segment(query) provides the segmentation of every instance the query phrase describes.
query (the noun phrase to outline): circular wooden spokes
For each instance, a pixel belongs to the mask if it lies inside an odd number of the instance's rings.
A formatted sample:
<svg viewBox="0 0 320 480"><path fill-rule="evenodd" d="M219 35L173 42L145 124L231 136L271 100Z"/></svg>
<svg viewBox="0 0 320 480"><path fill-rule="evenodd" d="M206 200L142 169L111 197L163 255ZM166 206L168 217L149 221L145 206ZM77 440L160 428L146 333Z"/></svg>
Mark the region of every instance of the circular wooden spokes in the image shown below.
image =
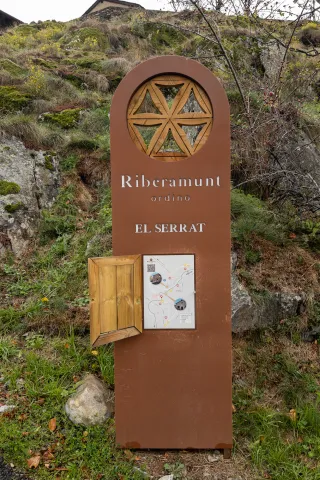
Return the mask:
<svg viewBox="0 0 320 480"><path fill-rule="evenodd" d="M140 87L131 100L128 110L128 126L131 137L137 147L151 157L160 159L164 161L178 161L190 156L199 150L206 141L210 133L213 119L212 106L204 90L197 84L186 77L169 75L164 75L152 79Z"/></svg>

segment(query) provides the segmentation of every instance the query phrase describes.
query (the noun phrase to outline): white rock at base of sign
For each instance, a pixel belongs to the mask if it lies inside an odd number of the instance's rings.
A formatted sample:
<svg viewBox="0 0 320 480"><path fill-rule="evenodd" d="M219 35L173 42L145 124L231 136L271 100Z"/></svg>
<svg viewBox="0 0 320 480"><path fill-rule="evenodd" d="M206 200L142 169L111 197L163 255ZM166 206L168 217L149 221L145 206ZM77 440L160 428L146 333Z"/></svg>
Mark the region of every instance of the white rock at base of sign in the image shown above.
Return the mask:
<svg viewBox="0 0 320 480"><path fill-rule="evenodd" d="M2 405L4 406L0 406L0 414L2 414L12 410L16 408L16 406L12 405Z"/></svg>
<svg viewBox="0 0 320 480"><path fill-rule="evenodd" d="M66 412L70 420L75 424L81 424L87 426L102 424L105 421L114 413L114 393L106 387L106 385L93 375L87 374L77 390L68 400L65 407Z"/></svg>
<svg viewBox="0 0 320 480"><path fill-rule="evenodd" d="M159 480L174 480L174 475L172 474L168 475L167 475L160 478Z"/></svg>

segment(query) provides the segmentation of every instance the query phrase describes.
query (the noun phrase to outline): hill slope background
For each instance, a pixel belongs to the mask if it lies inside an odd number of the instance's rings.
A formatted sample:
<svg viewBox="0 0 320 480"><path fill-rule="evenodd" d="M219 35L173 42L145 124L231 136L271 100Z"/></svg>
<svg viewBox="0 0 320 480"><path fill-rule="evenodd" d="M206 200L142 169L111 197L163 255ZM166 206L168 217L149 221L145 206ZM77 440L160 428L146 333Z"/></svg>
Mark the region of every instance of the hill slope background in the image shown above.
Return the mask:
<svg viewBox="0 0 320 480"><path fill-rule="evenodd" d="M15 27L0 37L0 228L2 262L0 326L0 403L16 405L16 409L0 417L0 452L7 461L27 470L27 459L41 456L39 466L30 474L31 478L108 479L140 479L147 475L174 474L174 478L319 479L320 469L319 355L317 342L320 318L319 295L319 200L320 85L318 52L320 25L305 21L299 23L206 13L209 25L198 11L174 13L130 11L114 13L108 9L99 16L67 23L45 22ZM113 420L101 427L74 427L65 415L63 406L85 371L95 373L114 386L112 346L90 351L88 336L88 310L87 257L112 255L112 223L111 219L109 111L113 92L126 73L141 61L162 54L177 54L200 60L222 81L231 104L232 144L233 321L235 332L248 332L234 337L234 408L235 452L231 462L210 461L208 453L164 452L159 454L122 452L115 448ZM209 24L218 25L220 46L212 35ZM52 432L47 424L56 417L57 428Z"/></svg>

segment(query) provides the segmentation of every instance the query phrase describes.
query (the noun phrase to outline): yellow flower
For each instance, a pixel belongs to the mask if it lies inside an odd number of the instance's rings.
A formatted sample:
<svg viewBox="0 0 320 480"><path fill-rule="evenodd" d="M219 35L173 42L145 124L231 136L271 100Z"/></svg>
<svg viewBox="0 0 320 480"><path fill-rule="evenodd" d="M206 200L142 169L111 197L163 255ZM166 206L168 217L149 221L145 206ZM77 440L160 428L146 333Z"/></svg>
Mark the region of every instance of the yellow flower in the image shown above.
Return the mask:
<svg viewBox="0 0 320 480"><path fill-rule="evenodd" d="M43 302L48 302L49 301L47 297L44 297L40 300Z"/></svg>
<svg viewBox="0 0 320 480"><path fill-rule="evenodd" d="M93 350L92 352L91 350L91 354L95 356L99 355L98 354L98 351L97 350Z"/></svg>

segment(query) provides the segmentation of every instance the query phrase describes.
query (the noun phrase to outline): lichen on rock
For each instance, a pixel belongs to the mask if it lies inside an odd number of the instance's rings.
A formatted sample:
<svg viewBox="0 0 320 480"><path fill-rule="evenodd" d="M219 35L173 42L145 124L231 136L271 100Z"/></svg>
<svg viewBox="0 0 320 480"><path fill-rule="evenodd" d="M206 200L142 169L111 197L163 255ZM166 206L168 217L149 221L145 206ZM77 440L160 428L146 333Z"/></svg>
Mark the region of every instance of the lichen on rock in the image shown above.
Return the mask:
<svg viewBox="0 0 320 480"><path fill-rule="evenodd" d="M58 193L59 182L58 161L54 156L50 156L50 170L46 165L46 153L39 151L32 151L26 148L20 140L0 137L0 153L1 157L0 168L0 190L0 249L1 255L10 250L18 257L22 257L32 238L36 235L42 209L49 208L53 203Z"/></svg>

